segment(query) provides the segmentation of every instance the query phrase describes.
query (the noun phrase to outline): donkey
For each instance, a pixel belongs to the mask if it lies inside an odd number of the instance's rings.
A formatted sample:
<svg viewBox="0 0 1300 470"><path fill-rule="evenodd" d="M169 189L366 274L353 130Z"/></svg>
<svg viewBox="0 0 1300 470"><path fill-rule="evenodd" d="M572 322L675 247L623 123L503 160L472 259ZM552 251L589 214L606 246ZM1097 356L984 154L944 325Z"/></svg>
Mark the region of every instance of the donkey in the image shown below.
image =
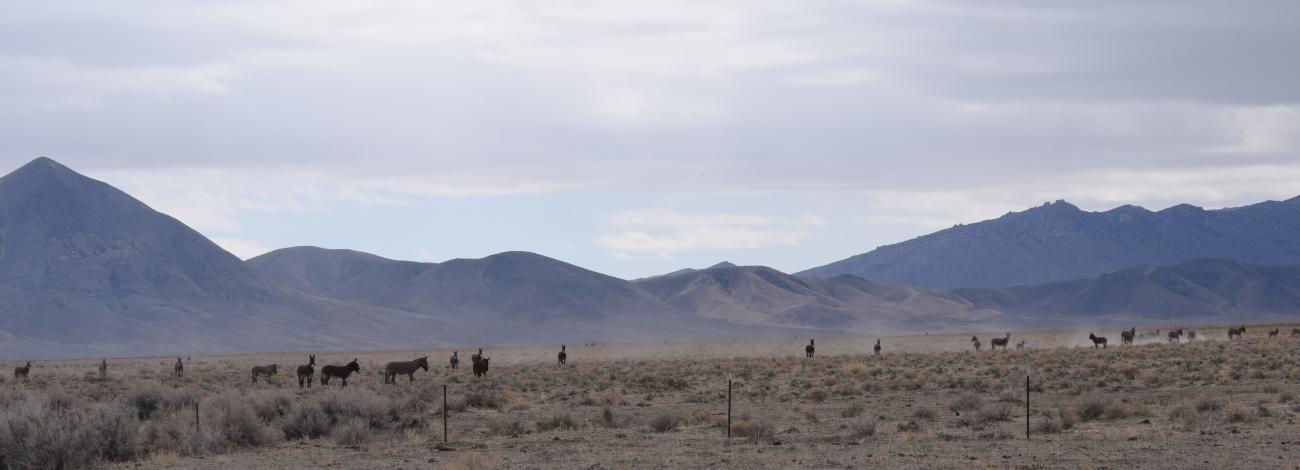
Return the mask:
<svg viewBox="0 0 1300 470"><path fill-rule="evenodd" d="M1131 345L1134 343L1135 335L1135 331L1136 329L1134 325L1130 330L1121 331L1121 337L1122 345Z"/></svg>
<svg viewBox="0 0 1300 470"><path fill-rule="evenodd" d="M562 365L566 364L567 358L566 345L562 344L561 349L557 356L558 362L561 366Z"/></svg>
<svg viewBox="0 0 1300 470"><path fill-rule="evenodd" d="M1005 351L1009 343L1010 334L1011 333L1007 332L1005 338L993 338L990 340L991 346L991 351L996 351L999 346Z"/></svg>
<svg viewBox="0 0 1300 470"><path fill-rule="evenodd" d="M348 378L352 373L361 371L357 359L356 359L345 365L326 365L321 368L321 385L328 385L330 377L337 377L342 380L341 387L346 387Z"/></svg>
<svg viewBox="0 0 1300 470"><path fill-rule="evenodd" d="M408 375L409 381L413 381L414 374L417 369L422 369L428 372L428 365L427 356L410 361L403 361L387 363L384 370L384 383L395 384L397 375Z"/></svg>
<svg viewBox="0 0 1300 470"><path fill-rule="evenodd" d="M107 375L108 366L106 360L102 358L101 363L98 367L99 376L101 380L106 379Z"/></svg>
<svg viewBox="0 0 1300 470"><path fill-rule="evenodd" d="M1105 349L1107 344L1107 337L1099 337L1094 334L1090 332L1089 338L1094 344L1094 348L1100 347Z"/></svg>
<svg viewBox="0 0 1300 470"><path fill-rule="evenodd" d="M1176 343L1174 344L1180 343L1180 338L1183 334L1183 330L1181 328L1176 330L1172 330L1168 332L1168 342L1171 343Z"/></svg>
<svg viewBox="0 0 1300 470"><path fill-rule="evenodd" d="M1270 331L1269 330L1268 336L1271 337L1269 338L1278 336L1279 332L1279 328L1276 328Z"/></svg>
<svg viewBox="0 0 1300 470"><path fill-rule="evenodd" d="M1242 336L1246 330L1246 327L1242 326L1238 328L1229 328L1228 332L1228 336L1230 340Z"/></svg>
<svg viewBox="0 0 1300 470"><path fill-rule="evenodd" d="M261 366L254 366L251 370L252 382L255 383L259 375L264 376L268 378L277 374L278 370L278 364L271 364L273 365Z"/></svg>
<svg viewBox="0 0 1300 470"><path fill-rule="evenodd" d="M475 377L480 377L486 375L488 371L490 358L486 357L480 357L473 362L472 366Z"/></svg>
<svg viewBox="0 0 1300 470"><path fill-rule="evenodd" d="M27 378L31 368L31 363L27 360L26 365L22 366L15 367L14 372L14 378Z"/></svg>
<svg viewBox="0 0 1300 470"><path fill-rule="evenodd" d="M1188 330L1186 334L1189 341L1191 341L1195 340L1196 336L1196 332L1192 330Z"/></svg>
<svg viewBox="0 0 1300 470"><path fill-rule="evenodd" d="M880 355L882 347L881 344L881 340L878 338L873 348L874 355Z"/></svg>
<svg viewBox="0 0 1300 470"><path fill-rule="evenodd" d="M311 388L315 373L315 357L313 353L312 355L309 355L309 364L305 365L301 365L297 367L296 372L300 388L303 388L305 382L307 388Z"/></svg>
<svg viewBox="0 0 1300 470"><path fill-rule="evenodd" d="M810 342L805 348L806 357L811 358L815 356L815 351L814 340L810 338Z"/></svg>
<svg viewBox="0 0 1300 470"><path fill-rule="evenodd" d="M479 361L483 356L483 350L482 348L478 348L478 352L476 353L471 355L471 362L474 363Z"/></svg>
<svg viewBox="0 0 1300 470"><path fill-rule="evenodd" d="M174 366L174 373L175 377L179 378L183 377L184 373L184 367L181 358L177 356L177 360Z"/></svg>
<svg viewBox="0 0 1300 470"><path fill-rule="evenodd" d="M460 362L458 355L458 351L453 351L453 354L450 359L450 365L451 369L457 369Z"/></svg>
<svg viewBox="0 0 1300 470"><path fill-rule="evenodd" d="M1291 336L1293 337L1300 336L1300 328L1293 328L1290 335Z"/></svg>
<svg viewBox="0 0 1300 470"><path fill-rule="evenodd" d="M981 350L982 345L980 341L976 336L972 336L971 342L972 342L977 353Z"/></svg>

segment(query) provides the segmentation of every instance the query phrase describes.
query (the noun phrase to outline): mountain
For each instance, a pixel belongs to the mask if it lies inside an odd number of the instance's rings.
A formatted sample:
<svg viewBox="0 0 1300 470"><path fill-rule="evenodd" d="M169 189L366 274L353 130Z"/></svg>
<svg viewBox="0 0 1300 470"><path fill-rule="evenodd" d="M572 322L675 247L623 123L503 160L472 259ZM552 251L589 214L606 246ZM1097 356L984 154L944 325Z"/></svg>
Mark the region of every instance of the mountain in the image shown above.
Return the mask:
<svg viewBox="0 0 1300 470"><path fill-rule="evenodd" d="M311 293L335 299L414 312L485 316L508 320L543 321L561 319L589 321L628 315L659 315L676 312L625 281L543 256L526 252L506 252L479 259L457 259L441 263L423 263L392 260L349 250L334 250L312 247L292 247L273 251L250 260L246 263L264 278Z"/></svg>
<svg viewBox="0 0 1300 470"><path fill-rule="evenodd" d="M495 341L537 341L545 338L607 340L619 339L736 337L745 334L773 335L779 332L764 325L754 328L739 328L731 324L674 308L629 282L530 252L506 252L479 259L456 259L437 264L392 260L360 252L307 247L280 249L246 261L248 265L266 280L316 295L351 303L381 307L437 317L459 319L458 335L489 336Z"/></svg>
<svg viewBox="0 0 1300 470"><path fill-rule="evenodd" d="M701 271L701 270L693 268L683 268L672 272L633 280L633 282L663 277L667 277ZM704 269L709 269L727 267L736 267L736 265L728 261L722 261Z"/></svg>
<svg viewBox="0 0 1300 470"><path fill-rule="evenodd" d="M0 354L19 351L48 356L136 354L181 354L328 347L377 348L391 343L372 327L418 320L406 313L344 303L269 286L237 258L188 227L108 185L79 174L48 158L39 158L0 179L0 328L6 335ZM404 340L414 340L438 331L436 322L421 321L422 332L405 335Z"/></svg>
<svg viewBox="0 0 1300 470"><path fill-rule="evenodd" d="M800 278L763 266L736 266L727 262L710 268L637 280L635 284L673 307L699 315L739 324L762 324L849 331L905 331L913 327L936 329L969 325L978 320L989 320L999 316L999 312L975 308L963 298L943 292L931 292L904 286L877 285L853 276L845 275L828 278Z"/></svg>
<svg viewBox="0 0 1300 470"><path fill-rule="evenodd" d="M1167 265L1202 257L1223 258L1258 264L1300 264L1300 197L1281 202L1269 201L1243 207L1209 210L1185 204L1154 212L1128 204L1105 212L1085 212L1063 200L975 224L957 226L798 273L805 277L829 277L845 273L882 283L934 288L984 287L992 288L1084 278L1139 265Z"/></svg>
<svg viewBox="0 0 1300 470"><path fill-rule="evenodd" d="M1167 322L1195 320L1202 322L1213 320L1229 323L1291 319L1300 314L1300 266L1262 266L1224 259L1201 258L1170 266L1137 266L1093 278L1031 286L1021 286L998 290L974 289L957 289L952 292L977 307L1038 317L1088 321L1100 317Z"/></svg>
<svg viewBox="0 0 1300 470"><path fill-rule="evenodd" d="M434 345L724 339L1015 328L1054 328L1103 324L1273 321L1300 316L1300 266L1274 266L1220 258L1198 258L1170 265L1151 263L1056 282L1000 288L927 289L879 282L848 274L804 278L761 266L738 266L729 262L629 282L534 253L506 252L479 259L456 259L440 263L398 261L356 251L301 247L283 249L243 262L182 223L109 186L42 157L0 178L0 358L130 355L183 355L257 351L391 349ZM1131 207L1089 214L1062 202L918 239L898 245L916 252L906 261L948 260L959 274L972 259L990 264L980 274L1009 276L998 258L1066 277L1075 266L1053 267L1049 260L1068 260L1097 269L1120 258L1116 253L1158 253L1174 258L1205 251L1231 251L1243 258L1277 255L1268 262L1284 262L1297 247L1284 228L1297 223L1294 200L1213 212L1182 206L1155 213ZM983 247L937 257L917 251L921 245ZM1226 240L1254 245L1233 247Z"/></svg>

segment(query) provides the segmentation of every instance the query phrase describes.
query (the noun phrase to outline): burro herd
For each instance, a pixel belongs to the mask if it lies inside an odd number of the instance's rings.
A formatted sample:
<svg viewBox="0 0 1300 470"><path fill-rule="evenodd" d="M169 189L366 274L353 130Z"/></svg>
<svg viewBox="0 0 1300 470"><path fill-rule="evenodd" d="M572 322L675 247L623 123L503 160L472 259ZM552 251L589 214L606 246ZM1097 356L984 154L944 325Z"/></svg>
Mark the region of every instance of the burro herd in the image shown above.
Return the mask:
<svg viewBox="0 0 1300 470"><path fill-rule="evenodd" d="M297 366L296 371L299 388L311 388L318 375L320 386L328 385L332 379L338 379L339 387L347 387L349 377L362 370L357 359L341 365L336 364L321 366L317 375L316 357L311 353L306 364ZM1167 330L1162 336L1160 328L1141 332L1134 326L1119 332L1120 345L1133 345L1138 340L1158 340L1163 336L1171 344L1179 344L1184 337L1189 341L1196 340L1198 332L1181 328ZM408 376L408 382L413 382L416 371L429 371L428 355L408 361L396 361L387 363L382 370L384 384L396 384L398 376ZM471 371L475 377L484 377L489 369L490 357L483 355L483 349L479 348L477 352L471 355ZM253 365L250 370L251 382L256 383L259 377L269 378L278 374L279 364ZM999 348L1006 350L1011 341L1012 333L1007 331L1002 337L990 337L989 343L993 352ZM32 372L32 362L26 361L24 365L16 366L13 371L15 379L27 379ZM1088 338L1094 348L1104 349L1110 344L1108 338L1089 331ZM1227 340L1241 339L1247 330L1245 326L1227 328ZM184 377L184 361L178 356L173 368L174 377ZM566 345L561 345L557 357L558 364L562 366L568 363L568 353ZM459 351L453 351L448 361L450 369L458 371L460 362ZM815 340L811 339L804 349L805 357L812 358L815 354ZM98 366L98 372L101 378L107 376L108 360L102 359ZM970 341L975 352L981 351L983 343L978 336L972 336ZM872 347L874 355L881 355L883 347L879 338ZM1280 328L1275 328L1267 332L1270 338L1280 336ZM1300 337L1300 328L1291 328L1290 337ZM1023 349L1026 345L1022 339L1016 345L1016 349Z"/></svg>
<svg viewBox="0 0 1300 470"><path fill-rule="evenodd" d="M307 364L296 366L296 372L299 388L311 388L318 375L320 386L329 385L331 380L337 379L340 387L346 387L351 376L362 371L357 358L343 365L332 364L320 367L318 373L315 354L309 354ZM382 370L385 384L396 384L398 376L408 376L408 382L413 381L416 371L429 371L428 355L408 361L396 361L387 363ZM483 349L479 348L477 353L471 355L472 371L475 377L484 377L488 373L490 357L484 356ZM278 374L279 364L253 365L250 371L251 383L257 383L259 377L269 378ZM25 364L14 368L14 378L19 379L27 379L32 369L32 363L28 360ZM173 375L178 378L184 377L184 359L177 357L173 367ZM557 358L559 365L566 365L568 356L567 345L561 345ZM460 358L458 351L453 351L448 363L451 369L459 369ZM99 377L104 378L108 375L108 359L101 359L98 368Z"/></svg>

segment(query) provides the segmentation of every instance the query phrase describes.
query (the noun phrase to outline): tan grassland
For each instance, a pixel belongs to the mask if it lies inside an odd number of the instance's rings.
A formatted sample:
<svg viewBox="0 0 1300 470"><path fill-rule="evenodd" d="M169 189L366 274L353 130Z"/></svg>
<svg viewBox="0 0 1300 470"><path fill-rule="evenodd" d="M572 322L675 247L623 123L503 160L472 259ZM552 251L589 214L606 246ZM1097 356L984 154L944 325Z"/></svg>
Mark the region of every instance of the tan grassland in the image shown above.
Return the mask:
<svg viewBox="0 0 1300 470"><path fill-rule="evenodd" d="M556 364L557 347L486 347L491 366L486 378L472 377L468 348L460 348L461 369L448 369L448 349L350 353L316 352L319 366L359 359L361 370L346 386L298 388L293 369L307 360L307 352L188 358L183 378L173 377L174 357L109 359L108 378L100 379L97 359L34 362L29 378L15 379L8 369L0 387L0 457L8 468L78 468L85 467L226 469L247 468L582 468L1300 468L1300 337L1289 336L1294 325L1251 325L1243 339L1227 340L1225 327L1197 328L1198 339L1170 345L1164 337L1140 337L1137 345L1122 346L1119 331L1095 332L1108 338L1108 349L1095 349L1086 332L1011 332L1010 350L990 352L990 339L1004 332L979 332L984 351L974 352L969 334L882 337L883 355L872 355L873 337L818 338L816 358L803 358L807 338L748 342L568 345L568 365ZM417 372L413 382L381 383L383 363L429 355L431 370ZM279 364L278 376L251 383L252 365ZM442 384L448 385L448 442L443 445ZM732 438L727 438L727 376L732 378ZM1025 375L1030 377L1029 439L1026 435Z"/></svg>

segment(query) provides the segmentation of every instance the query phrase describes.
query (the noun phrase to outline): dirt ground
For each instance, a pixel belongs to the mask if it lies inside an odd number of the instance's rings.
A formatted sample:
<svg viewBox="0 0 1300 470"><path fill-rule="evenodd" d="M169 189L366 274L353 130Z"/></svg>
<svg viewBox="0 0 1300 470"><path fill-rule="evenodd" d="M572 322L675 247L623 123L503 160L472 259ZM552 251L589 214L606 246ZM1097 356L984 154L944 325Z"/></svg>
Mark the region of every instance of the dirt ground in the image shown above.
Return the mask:
<svg viewBox="0 0 1300 470"><path fill-rule="evenodd" d="M1300 338L1290 337L1288 324L1277 338L1265 334L1274 326L1251 326L1245 338L1228 341L1225 328L1203 328L1196 341L1168 344L1163 335L1139 338L1138 345L1121 345L1118 331L1097 333L1109 337L1107 349L1094 349L1085 332L1013 333L1007 351L990 352L991 333L979 333L984 350L975 353L968 334L882 338L883 354L873 355L874 338L819 338L816 358L803 357L807 338L761 342L568 345L568 365L556 364L557 347L485 348L492 365L486 377L475 379L469 369L469 350L461 349L462 368L448 369L449 350L317 354L318 364L342 364L355 357L363 368L341 392L337 385L299 389L291 369L306 362L306 352L190 358L183 378L170 377L175 358L112 359L108 381L92 380L98 360L35 362L31 379L4 381L8 391L74 389L95 403L116 400L146 383L196 394L204 404L210 395L235 390L249 401L303 403L313 400L389 400L394 414L413 415L360 427L361 439L344 439L340 422L318 437L272 439L260 445L229 445L219 451L181 451L144 440L140 457L107 464L111 467L213 469L248 468L572 468L593 469L662 468L1300 468ZM382 363L428 354L432 369L416 373L414 382L382 383ZM279 363L280 375L254 385L246 372L254 364ZM442 383L449 385L448 442L442 444ZM288 415L264 417L261 426L289 433ZM732 438L727 437L727 376L732 378ZM1025 403L1026 373L1030 381L1027 439Z"/></svg>

